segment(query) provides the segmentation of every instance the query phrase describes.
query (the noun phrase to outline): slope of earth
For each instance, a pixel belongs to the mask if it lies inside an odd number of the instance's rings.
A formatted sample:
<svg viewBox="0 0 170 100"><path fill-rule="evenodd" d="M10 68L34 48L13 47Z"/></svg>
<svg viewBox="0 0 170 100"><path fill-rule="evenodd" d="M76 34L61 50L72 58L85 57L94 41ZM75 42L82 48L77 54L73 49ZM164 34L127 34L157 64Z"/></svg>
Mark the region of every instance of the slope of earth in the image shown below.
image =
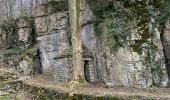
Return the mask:
<svg viewBox="0 0 170 100"><path fill-rule="evenodd" d="M170 100L170 89L168 88L153 88L155 87L148 89L140 89L124 87L121 87L107 88L105 85L97 83L95 84L90 84L86 83L85 85L77 87L73 89L70 89L68 83L60 83L37 79L33 78L29 78L29 79L23 81L23 86L24 88L19 92L19 96L20 95L24 93L25 97L28 97L28 95L34 100L36 97L36 100L46 100L47 98L51 98L53 100L54 98L61 99L63 98L67 100L82 100L80 99L87 100L116 100L114 99L125 100L133 99L142 100ZM38 93L36 93L34 92L38 91Z"/></svg>
<svg viewBox="0 0 170 100"><path fill-rule="evenodd" d="M58 83L53 81L41 79L40 77L36 77L32 78L32 77L17 78L17 76L15 72L9 70L1 69L0 72L1 81L0 84L0 89L4 91L6 91L0 96L0 100L50 100L59 100L57 99L64 100L116 100L133 100L131 99L140 100L170 100L170 88L155 88L155 87L147 89L142 89L123 87L116 87L110 88L103 84L99 83L92 84L86 83L82 86L76 86L78 87L72 89L70 88L68 83Z"/></svg>

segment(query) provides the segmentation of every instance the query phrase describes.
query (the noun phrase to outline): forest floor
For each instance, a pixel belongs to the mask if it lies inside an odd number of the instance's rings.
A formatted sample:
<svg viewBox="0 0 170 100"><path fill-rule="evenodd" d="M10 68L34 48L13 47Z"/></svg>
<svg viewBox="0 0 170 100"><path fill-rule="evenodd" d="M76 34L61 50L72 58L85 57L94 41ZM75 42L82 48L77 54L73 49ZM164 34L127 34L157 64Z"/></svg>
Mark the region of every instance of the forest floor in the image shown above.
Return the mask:
<svg viewBox="0 0 170 100"><path fill-rule="evenodd" d="M107 88L106 85L105 85L101 83L89 84L91 83L86 83L82 86L77 86L77 87L72 89L70 88L68 83L63 82L60 83L48 80L43 79L38 77L29 77L25 76L18 79L10 80L8 81L23 81L24 84L27 84L31 86L34 86L46 88L50 88L52 89L64 91L65 93L69 93L70 97L71 96L74 94L92 95L93 96L116 96L120 97L139 96L155 98L168 98L170 100L170 88L160 88L154 87L146 89L129 88L129 87L118 86L111 88ZM1 73L5 73L12 72L13 74L13 71L1 69L0 70ZM1 83L3 83L2 81Z"/></svg>
<svg viewBox="0 0 170 100"><path fill-rule="evenodd" d="M169 98L170 100L170 88L155 88L157 87L146 89L140 89L134 88L122 87L106 88L107 87L103 84L98 83L94 84L92 84L86 83L85 85L71 89L68 87L67 83L60 83L54 82L43 80L38 80L34 78L30 78L23 81L25 82L25 83L30 85L34 85L36 86L48 88L57 89L64 91L68 93L70 93L70 95L75 94L93 95L96 96L107 96L105 95L114 96L124 97L133 96L138 96L158 98Z"/></svg>

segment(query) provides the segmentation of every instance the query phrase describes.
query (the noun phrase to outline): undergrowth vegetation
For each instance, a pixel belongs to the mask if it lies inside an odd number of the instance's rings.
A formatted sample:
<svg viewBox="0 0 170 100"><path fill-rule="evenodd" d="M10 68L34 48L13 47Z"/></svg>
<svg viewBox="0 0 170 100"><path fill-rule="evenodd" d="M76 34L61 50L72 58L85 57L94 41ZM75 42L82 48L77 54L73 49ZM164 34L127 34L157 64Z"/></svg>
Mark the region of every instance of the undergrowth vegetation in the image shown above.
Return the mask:
<svg viewBox="0 0 170 100"><path fill-rule="evenodd" d="M48 10L52 11L50 12L64 11L68 11L68 1L66 0L57 1L55 0L46 0L46 3L44 4L47 9L48 7ZM49 8L50 8L50 9L49 10Z"/></svg>
<svg viewBox="0 0 170 100"><path fill-rule="evenodd" d="M154 33L154 29L158 27L159 28L159 30L163 30L165 22L166 22L169 15L168 8L169 8L168 4L168 0L162 0L146 1L148 0L140 1L136 1L138 0L132 1L124 0L117 1L115 2L120 2L114 5L113 1L109 2L104 0L88 0L88 1L93 12L95 16L92 21L93 24L95 29L96 36L104 42L110 47L114 50L118 50L119 47L126 47L129 39L131 35L131 31L132 27L138 29L137 34L142 38L139 40L135 40L135 43L131 44L130 46L133 50L139 54L142 54L142 50L141 46L144 42L145 44L149 38L153 36L154 35L150 33ZM149 29L149 23L154 24L151 22L151 18L154 19L155 24L152 25L152 29ZM159 27L156 24L157 24L161 25Z"/></svg>
<svg viewBox="0 0 170 100"><path fill-rule="evenodd" d="M104 41L107 46L109 46L115 50L116 50L120 47L125 47L127 44L127 40L129 33L130 32L126 29L128 28L126 24L128 17L127 13L124 9L120 7L116 8L113 6L111 2L100 0L89 0L89 3L93 12L95 15L95 16L92 21L93 24L95 28L95 32L98 37L103 41Z"/></svg>
<svg viewBox="0 0 170 100"><path fill-rule="evenodd" d="M110 1L108 4L108 0L88 0L89 4L93 12L95 17L93 18L92 23L94 25L96 36L103 42L105 46L109 47L114 51L118 51L120 47L123 47L134 52L135 52L140 55L145 55L143 63L149 67L151 67L151 72L153 76L157 76L157 78L153 78L153 84L158 86L161 84L162 80L161 80L165 72L164 71L163 66L164 62L164 58L162 58L156 59L158 51L161 56L162 56L158 48L156 40L156 39L160 37L157 35L162 35L164 32L165 28L165 24L167 21L169 17L169 1L167 0L141 0L143 1L135 0L124 0Z"/></svg>
<svg viewBox="0 0 170 100"><path fill-rule="evenodd" d="M8 19L10 20L5 20L0 22L0 29L1 37L4 37L0 40L4 42L3 46L2 44L1 47L10 48L15 47L17 42L18 42L18 38L16 37L18 37L17 24L15 19Z"/></svg>

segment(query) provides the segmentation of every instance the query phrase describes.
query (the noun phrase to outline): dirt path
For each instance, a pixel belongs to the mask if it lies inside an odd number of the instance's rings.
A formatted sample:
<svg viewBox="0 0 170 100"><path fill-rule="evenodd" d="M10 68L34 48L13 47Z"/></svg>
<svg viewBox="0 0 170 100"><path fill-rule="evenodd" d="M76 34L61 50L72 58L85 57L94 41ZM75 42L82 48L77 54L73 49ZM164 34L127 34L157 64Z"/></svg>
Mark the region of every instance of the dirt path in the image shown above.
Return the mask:
<svg viewBox="0 0 170 100"><path fill-rule="evenodd" d="M70 95L75 94L93 95L98 96L104 96L108 95L113 96L118 96L122 97L127 96L144 96L156 98L169 98L170 100L170 88L158 88L142 89L131 88L123 87L106 88L105 87L103 84L87 84L83 86L75 88L76 89L71 89L65 84L67 83L59 83L42 80L38 80L33 78L31 78L24 81L27 84L42 87L55 89L59 89L65 92L70 93Z"/></svg>
<svg viewBox="0 0 170 100"><path fill-rule="evenodd" d="M105 95L116 96L122 97L127 96L138 96L158 98L169 98L169 100L170 100L170 88L158 88L142 89L130 88L126 87L122 87L106 88L105 85L97 83L98 84L88 84L88 83L83 86L72 89L71 90L68 86L68 83L59 83L51 81L44 80L35 78L27 77L23 77L16 80L11 80L3 82L1 82L1 84L5 84L7 82L23 81L25 84L32 85L40 87L56 89L57 90L61 90L67 93L70 93L70 95L75 94L93 95L96 96L107 96ZM4 73L8 73L13 72L13 71L2 69L0 69L1 74Z"/></svg>

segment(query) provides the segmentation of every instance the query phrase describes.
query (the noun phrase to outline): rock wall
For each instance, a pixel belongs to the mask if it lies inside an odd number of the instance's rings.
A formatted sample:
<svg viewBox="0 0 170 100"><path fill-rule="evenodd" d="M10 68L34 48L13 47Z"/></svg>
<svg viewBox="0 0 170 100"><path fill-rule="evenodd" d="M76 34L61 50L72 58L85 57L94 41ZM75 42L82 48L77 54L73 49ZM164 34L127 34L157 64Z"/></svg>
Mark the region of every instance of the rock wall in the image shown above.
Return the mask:
<svg viewBox="0 0 170 100"><path fill-rule="evenodd" d="M153 28L152 24L156 24L153 18L149 18L149 20L147 24L149 28L141 28L144 26L142 26L138 29L132 29L130 32L129 39L128 37L128 42L125 48L120 47L116 52L116 50L113 52L110 47L107 46L104 42L99 40L98 38L94 36L94 28L92 24L90 24L92 20L92 17L95 18L92 11L91 12L89 7L91 7L86 3L88 2L84 2L83 13L84 14L82 18L84 23L83 24L82 40L90 51L92 52L95 59L96 64L95 67L97 70L97 78L105 83L109 83L113 85L119 85L135 87L140 88L147 88L153 85L161 86L166 87L168 82L168 79L167 70L165 67L165 60L163 52L163 49L160 36L161 36L161 34L158 27L155 27L153 33L149 33L151 32L147 31ZM114 1L113 6L116 6L115 9L123 6L121 1ZM138 24L138 22L133 22L134 24ZM138 21L142 20L139 17ZM142 29L144 30L140 30L140 28ZM145 41L147 42L142 42Z"/></svg>
<svg viewBox="0 0 170 100"><path fill-rule="evenodd" d="M150 52L149 51L153 49L147 49L148 44L141 44L144 46L142 51L142 55L139 54L131 49L125 48L120 48L117 53L113 55L113 54L110 55L109 53L108 57L108 61L109 59L111 60L109 66L108 66L110 74L110 79L113 83L118 85L121 84L126 86L130 86L143 88L147 88L153 85L154 84L159 84L159 86L167 86L168 80L167 72L165 66L164 59L163 50L161 42L159 35L157 36L159 37L155 37L156 42L153 43L157 45L157 51L153 54ZM151 57L154 56L152 62L146 61L148 56L148 51L151 56ZM131 37L130 42L132 42L137 41L132 38ZM161 72L161 73L159 72L160 70ZM153 50L154 52L154 49ZM159 67L156 67L157 66Z"/></svg>
<svg viewBox="0 0 170 100"><path fill-rule="evenodd" d="M71 80L72 76L71 57L69 56L70 54L70 47L71 49L70 43L68 18L68 11L61 11L53 12L47 11L46 13L46 6L44 5L40 5L42 6L37 7L35 11L36 12L35 17L35 23L37 35L37 38L36 38L38 46L40 53L41 62L43 70L43 74L44 73L50 72L54 74L53 78L57 81L67 81Z"/></svg>
<svg viewBox="0 0 170 100"><path fill-rule="evenodd" d="M0 59L1 63L1 67L8 67L16 70L22 75L31 75L33 72L34 60L35 56L37 53L36 47L34 43L33 24L32 25L33 21L32 18L19 18L15 20L9 20L4 23L15 23L16 24L12 24L14 26L11 26L11 24L5 24L7 25L3 27L1 27L3 31L2 32L2 34L6 34L4 36L6 35L6 38L3 38L6 40L3 40L2 44L6 44L1 48L1 57ZM6 32L10 33L12 33L7 35L7 33ZM10 42L8 42L9 40ZM9 43L9 45L7 44Z"/></svg>
<svg viewBox="0 0 170 100"><path fill-rule="evenodd" d="M56 0L1 0L0 3L0 17L1 15L0 21L7 20L13 18L17 18L21 16L32 16L34 12L35 7L38 5L48 2L53 1L58 1Z"/></svg>
<svg viewBox="0 0 170 100"><path fill-rule="evenodd" d="M97 43L97 39L94 34L94 30L93 26L90 22L92 19L93 14L88 4L85 0L81 0L81 7L80 5L81 9L81 20L80 20L82 23L81 35L82 43L85 48L83 48L84 52L84 56L86 56L83 58L90 58L89 63L91 63L90 66L91 66L89 70L88 68L88 71L92 72L90 76L89 77L91 81L91 82L95 82L100 81L100 78L98 74L99 73L97 72L102 70L98 70L97 58L96 57L98 50ZM87 57L86 57L87 55L91 55ZM85 62L87 60L84 60L84 64ZM88 53L90 54L85 54Z"/></svg>
<svg viewBox="0 0 170 100"><path fill-rule="evenodd" d="M33 18L22 17L17 19L15 23L11 23L9 27L1 29L0 34L0 46L1 52L0 56L1 66L14 67L21 75L28 75L37 74L52 75L53 80L60 82L64 82L72 80L72 50L70 29L69 20L68 6L67 1L58 1L53 4L46 4L38 5L35 9ZM81 20L82 24L81 37L83 45L83 56L85 79L89 82L102 82L107 84L118 85L141 88L147 88L155 85L163 87L167 86L168 80L167 71L164 60L163 49L160 36L162 34L158 31L158 27L154 28L154 32L151 37L150 33L147 34L147 38L143 38L140 34L144 34L145 30L139 31L142 33L138 34L139 30L134 29L130 30L130 35L126 47L120 47L117 51L113 50L95 35L95 28L92 22L95 15L91 10L89 5L86 0L82 0L81 9ZM163 42L166 60L168 65L169 60L168 43L168 26L163 37ZM148 25L152 28L151 22L155 19L149 19ZM3 51L5 48L5 52Z"/></svg>
<svg viewBox="0 0 170 100"><path fill-rule="evenodd" d="M55 74L53 76L56 81L67 81L71 80L72 76L72 61L71 54L71 42L70 27L68 21L68 8L63 11L59 10L54 12L50 9L52 8L45 5L40 5L42 6L37 7L35 11L35 23L37 35L37 43L39 48L43 71L45 73L49 71ZM84 65L85 63L87 64L85 69L88 69L87 73L86 73L88 77L90 82L95 82L96 80L95 72L96 70L94 64L94 59L92 55L94 51L92 50L96 48L94 46L91 50L89 47L93 46L95 40L93 39L95 38L93 34L87 35L89 33L88 30L91 31L91 26L92 25L88 24L83 27L82 31L82 35L84 50L84 55L83 53L84 61ZM84 15L89 13L86 11L85 13L82 13L82 17L87 17L87 15L85 16ZM84 18L83 22L84 24L88 21ZM66 8L68 7L63 7Z"/></svg>
<svg viewBox="0 0 170 100"><path fill-rule="evenodd" d="M162 36L162 41L164 49L165 60L166 62L166 66L169 78L170 80L170 50L169 52L170 48L170 25L168 20L165 27L167 28L164 30L164 34Z"/></svg>

